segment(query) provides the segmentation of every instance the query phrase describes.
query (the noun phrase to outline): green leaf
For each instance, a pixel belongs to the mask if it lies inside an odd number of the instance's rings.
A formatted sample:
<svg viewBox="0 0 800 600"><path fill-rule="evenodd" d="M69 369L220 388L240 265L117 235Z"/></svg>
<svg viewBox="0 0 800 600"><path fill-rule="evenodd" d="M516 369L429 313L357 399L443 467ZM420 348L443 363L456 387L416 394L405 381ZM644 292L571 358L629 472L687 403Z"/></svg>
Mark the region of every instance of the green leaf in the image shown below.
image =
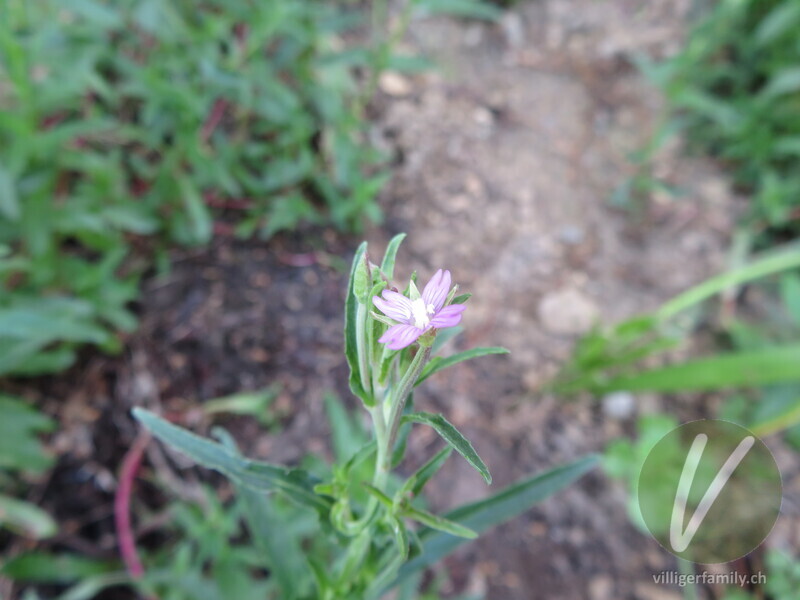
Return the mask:
<svg viewBox="0 0 800 600"><path fill-rule="evenodd" d="M417 381L415 385L418 385L433 374L455 364L474 358L495 354L509 354L508 350L501 347L480 347L455 354L445 358L439 357L435 357L426 365Z"/></svg>
<svg viewBox="0 0 800 600"><path fill-rule="evenodd" d="M444 464L452 453L453 448L450 446L446 446L416 471L408 481L409 485L409 490L414 496L418 496L422 491L425 485L432 477Z"/></svg>
<svg viewBox="0 0 800 600"><path fill-rule="evenodd" d="M769 44L784 34L795 30L800 23L800 4L792 1L777 2L777 4L758 25L753 36L757 45L762 46Z"/></svg>
<svg viewBox="0 0 800 600"><path fill-rule="evenodd" d="M247 525L250 531L251 537L264 559L264 566L269 569L271 577L274 577L281 591L281 597L289 600L303 596L308 590L303 589L310 581L311 574L308 569L308 564L301 549L300 542L285 525L284 518L275 511L273 499L262 492L256 491L244 485L236 485L237 496L242 500ZM231 435L220 427L214 433L226 448L241 456Z"/></svg>
<svg viewBox="0 0 800 600"><path fill-rule="evenodd" d="M446 514L446 518L481 533L496 525L506 522L523 513L532 506L564 488L582 476L597 464L598 459L597 455L589 455L572 463L555 468L542 474L520 480L493 496L458 508ZM431 529L426 529L420 532L420 537L423 543L423 552L402 567L395 583L397 583L410 575L435 563L458 548L465 540L453 537Z"/></svg>
<svg viewBox="0 0 800 600"><path fill-rule="evenodd" d="M790 67L780 71L771 78L766 86L759 94L766 97L773 97L781 95L794 93L800 90L800 67Z"/></svg>
<svg viewBox="0 0 800 600"><path fill-rule="evenodd" d="M85 578L62 594L56 600L92 600L102 591L108 588L113 587L131 584L131 577L125 572L116 572L92 576Z"/></svg>
<svg viewBox="0 0 800 600"><path fill-rule="evenodd" d="M189 223L191 235L190 242L196 244L204 244L211 240L212 234L212 219L209 211L198 190L186 175L180 175L177 179L181 192L181 196Z"/></svg>
<svg viewBox="0 0 800 600"><path fill-rule="evenodd" d="M394 517L389 517L389 523L397 548L399 555L405 560L407 559L409 550L409 543L408 532L402 520Z"/></svg>
<svg viewBox="0 0 800 600"><path fill-rule="evenodd" d="M394 504L391 498L390 498L380 490L374 486L367 482L363 482L362 484L366 491L377 500L382 504L389 509L393 509Z"/></svg>
<svg viewBox="0 0 800 600"><path fill-rule="evenodd" d="M470 539L474 539L478 537L478 533L471 529L460 524L440 516L435 515L426 511L409 506L402 510L401 514L405 517L412 519L421 523L432 529L439 531L461 538Z"/></svg>
<svg viewBox="0 0 800 600"><path fill-rule="evenodd" d="M304 470L288 468L242 458L221 444L203 438L170 423L150 412L137 407L133 409L133 415L157 437L205 467L218 471L235 482L240 483L260 492L279 491L298 504L312 508L324 517L330 509L331 499L314 493L313 488L320 481Z"/></svg>
<svg viewBox="0 0 800 600"><path fill-rule="evenodd" d="M478 0L419 0L416 4L416 9L426 15L431 15L440 14L486 20L496 20L502 15L502 11L497 7L489 3Z"/></svg>
<svg viewBox="0 0 800 600"><path fill-rule="evenodd" d="M464 304L472 297L472 293L465 293L457 296L452 300L451 304Z"/></svg>
<svg viewBox="0 0 800 600"><path fill-rule="evenodd" d="M780 284L780 290L781 298L788 312L797 325L800 326L800 276L792 273L782 276Z"/></svg>
<svg viewBox="0 0 800 600"><path fill-rule="evenodd" d="M380 268L382 272L389 281L393 280L396 255L400 245L407 235L406 233L400 233L393 237L387 246L387 248Z"/></svg>
<svg viewBox="0 0 800 600"><path fill-rule="evenodd" d="M794 398L794 400L779 407L779 410L775 411L763 416L752 423L748 424L748 428L757 436L762 437L779 432L800 424L800 397Z"/></svg>
<svg viewBox="0 0 800 600"><path fill-rule="evenodd" d="M367 394L363 388L361 382L360 370L357 347L357 317L358 303L354 291L354 283L359 265L365 260L367 245L366 241L361 243L354 256L349 279L345 302L345 354L350 370L349 385L352 393L364 401L368 401Z"/></svg>
<svg viewBox="0 0 800 600"><path fill-rule="evenodd" d="M432 347L432 354L435 355L446 345L461 333L463 332L463 327L459 326L455 326L438 331L434 340Z"/></svg>
<svg viewBox="0 0 800 600"><path fill-rule="evenodd" d="M363 448L368 441L367 436L357 421L348 414L338 397L331 393L326 393L324 399L326 411L331 427L332 444L337 461L343 463L352 457Z"/></svg>
<svg viewBox="0 0 800 600"><path fill-rule="evenodd" d="M712 357L693 360L678 364L617 377L599 385L600 390L650 391L671 392L689 390L709 390L734 387L757 386L800 381L800 345L793 345L732 354L724 354Z"/></svg>
<svg viewBox="0 0 800 600"><path fill-rule="evenodd" d="M770 252L746 265L711 278L685 292L680 294L663 305L654 315L660 320L664 321L673 317L679 313L725 290L750 281L791 269L800 267L800 244L790 244L783 248Z"/></svg>
<svg viewBox="0 0 800 600"><path fill-rule="evenodd" d="M356 262L354 265L353 282L353 295L360 304L367 304L369 301L369 291L372 287L370 275L370 271L367 258L366 251L357 264Z"/></svg>
<svg viewBox="0 0 800 600"><path fill-rule="evenodd" d="M10 172L4 168L0 163L0 214L10 221L17 221L21 214L18 196L16 189L16 184Z"/></svg>
<svg viewBox="0 0 800 600"><path fill-rule="evenodd" d="M251 416L255 417L262 425L269 425L272 421L268 414L269 408L280 392L280 385L272 385L262 390L238 393L228 396L211 400L202 405L203 412L208 415L218 414L222 413Z"/></svg>
<svg viewBox="0 0 800 600"><path fill-rule="evenodd" d="M4 526L20 535L35 539L40 539L53 536L58 530L58 526L49 514L31 503L0 494L0 526Z"/></svg>
<svg viewBox="0 0 800 600"><path fill-rule="evenodd" d="M116 564L105 561L100 561L70 554L54 554L38 551L32 551L11 558L0 567L0 574L13 580L42 583L67 583L84 578L108 573L116 568Z"/></svg>
<svg viewBox="0 0 800 600"><path fill-rule="evenodd" d="M458 430L441 415L421 412L403 416L401 420L404 423L409 422L418 423L430 426L454 449L466 459L468 463L474 467L483 477L487 484L491 484L492 479L488 469L471 444Z"/></svg>
<svg viewBox="0 0 800 600"><path fill-rule="evenodd" d="M52 420L39 412L23 400L9 396L0 395L0 449L0 469L9 469L32 473L40 473L49 467L52 463L52 458L45 452L41 442L38 438L38 434L50 431L56 426Z"/></svg>

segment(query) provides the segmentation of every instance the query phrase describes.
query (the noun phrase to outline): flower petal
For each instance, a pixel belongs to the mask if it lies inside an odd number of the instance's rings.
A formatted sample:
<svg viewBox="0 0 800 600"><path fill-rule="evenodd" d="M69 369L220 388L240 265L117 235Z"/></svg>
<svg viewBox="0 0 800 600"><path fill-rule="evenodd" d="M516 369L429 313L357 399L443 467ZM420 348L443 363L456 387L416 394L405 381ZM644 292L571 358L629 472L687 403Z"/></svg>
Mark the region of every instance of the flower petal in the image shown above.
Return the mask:
<svg viewBox="0 0 800 600"><path fill-rule="evenodd" d="M445 270L439 269L425 286L422 293L422 297L426 306L432 304L435 311L439 311L442 307L444 303L451 286L451 275L449 270Z"/></svg>
<svg viewBox="0 0 800 600"><path fill-rule="evenodd" d="M424 331L412 325L404 324L399 324L390 327L378 341L381 343L385 343L390 350L398 350L406 347L412 344Z"/></svg>
<svg viewBox="0 0 800 600"><path fill-rule="evenodd" d="M466 306L462 304L454 304L443 308L434 315L430 323L434 328L441 328L452 327L460 323L462 317L462 313L466 308Z"/></svg>
<svg viewBox="0 0 800 600"><path fill-rule="evenodd" d="M387 316L402 323L408 323L412 317L411 304L410 300L401 294L386 289L383 293L384 299L377 296L373 296L373 304Z"/></svg>

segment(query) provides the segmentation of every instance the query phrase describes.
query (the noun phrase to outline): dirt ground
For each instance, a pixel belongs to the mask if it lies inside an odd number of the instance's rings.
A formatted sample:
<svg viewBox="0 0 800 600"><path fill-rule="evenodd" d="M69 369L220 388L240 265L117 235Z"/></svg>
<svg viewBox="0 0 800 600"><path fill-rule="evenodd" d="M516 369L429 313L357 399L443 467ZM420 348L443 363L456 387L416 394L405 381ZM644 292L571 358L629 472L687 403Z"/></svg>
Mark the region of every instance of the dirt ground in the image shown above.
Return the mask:
<svg viewBox="0 0 800 600"><path fill-rule="evenodd" d="M419 406L442 412L473 441L495 476L491 490L464 461L450 460L429 494L437 511L481 497L521 477L602 448L609 439L630 431L636 415L664 407L662 398L642 394L625 414L604 410L601 399L568 403L540 392L541 385L556 373L573 343L598 318L610 323L653 307L722 268L738 205L722 174L709 162L683 156L678 145L669 146L656 160L656 174L684 191L682 196L656 195L650 204L628 212L612 207L608 198L631 171L627 156L649 138L660 116L661 100L631 65L637 53L660 57L675 51L685 29L689 1L637 2L629 0L543 0L519 5L497 25L436 19L414 23L405 43L438 59L440 71L413 77L390 73L381 79L375 140L395 156L396 174L382 197L386 220L365 233L376 255L395 232L410 233L398 257L397 276L402 281L416 268L424 281L438 268L449 268L462 289L473 293L458 346L503 345L512 353L458 366L431 379L417 400ZM200 426L198 402L279 382L283 388L275 405L282 427L270 434L246 418L230 421L247 452L274 462L297 462L307 451L327 453L327 429L322 400L325 391L336 390L349 404L341 336L345 265L359 240L316 229L259 244L219 239L209 251L181 254L169 275L147 281L139 312L143 323L120 358L87 355L69 374L20 390L40 398L63 425L52 446L65 454L49 482L34 492L65 526L56 544L103 557L115 553L112 506L117 468L136 430L126 410L135 404L186 416L183 421ZM670 556L628 524L622 491L598 470L515 522L502 527L448 559L446 593L485 593L488 600L680 598L679 590L654 585L650 574L674 566ZM419 431L413 447L422 456L439 442ZM148 450L150 464L164 464L160 449ZM176 493L192 491L176 483Z"/></svg>

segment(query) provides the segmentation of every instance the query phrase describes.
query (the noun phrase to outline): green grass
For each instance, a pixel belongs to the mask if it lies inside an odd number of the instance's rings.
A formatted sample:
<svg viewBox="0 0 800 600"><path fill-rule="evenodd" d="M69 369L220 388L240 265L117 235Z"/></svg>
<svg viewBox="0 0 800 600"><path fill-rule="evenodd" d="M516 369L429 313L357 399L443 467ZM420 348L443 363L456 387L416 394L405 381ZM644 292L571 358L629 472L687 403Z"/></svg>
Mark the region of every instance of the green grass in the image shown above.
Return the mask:
<svg viewBox="0 0 800 600"><path fill-rule="evenodd" d="M800 44L797 33L800 28L800 5L794 0L720 0L692 31L682 51L672 59L657 65L642 62L644 70L665 93L673 116L666 129L683 131L691 149L718 157L728 169L741 190L753 198L744 224L755 232L757 245L763 247L797 236L800 231Z"/></svg>
<svg viewBox="0 0 800 600"><path fill-rule="evenodd" d="M164 0L85 0L28 2L11 0L0 5L0 373L23 375L63 369L73 361L75 347L89 342L111 352L121 346L116 332L132 330L137 322L126 306L138 296L138 276L151 265L154 244L205 245L215 233L266 238L307 223L331 224L341 229L357 229L365 218L380 218L375 197L387 177L377 152L365 143L364 101L354 69L369 70L374 53L368 45L344 44L344 35L363 25L364 15L321 0L171 2Z"/></svg>

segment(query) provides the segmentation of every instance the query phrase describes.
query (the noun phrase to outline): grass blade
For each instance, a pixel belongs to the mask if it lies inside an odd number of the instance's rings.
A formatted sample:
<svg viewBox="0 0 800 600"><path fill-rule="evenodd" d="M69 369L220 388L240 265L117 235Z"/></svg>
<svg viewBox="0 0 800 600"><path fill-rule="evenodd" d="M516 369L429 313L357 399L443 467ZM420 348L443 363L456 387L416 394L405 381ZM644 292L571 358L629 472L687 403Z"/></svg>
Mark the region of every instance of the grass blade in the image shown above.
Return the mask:
<svg viewBox="0 0 800 600"><path fill-rule="evenodd" d="M623 390L628 391L650 391L669 392L755 386L800 381L800 345L793 345L699 359L673 365L617 377L600 386L603 391Z"/></svg>

